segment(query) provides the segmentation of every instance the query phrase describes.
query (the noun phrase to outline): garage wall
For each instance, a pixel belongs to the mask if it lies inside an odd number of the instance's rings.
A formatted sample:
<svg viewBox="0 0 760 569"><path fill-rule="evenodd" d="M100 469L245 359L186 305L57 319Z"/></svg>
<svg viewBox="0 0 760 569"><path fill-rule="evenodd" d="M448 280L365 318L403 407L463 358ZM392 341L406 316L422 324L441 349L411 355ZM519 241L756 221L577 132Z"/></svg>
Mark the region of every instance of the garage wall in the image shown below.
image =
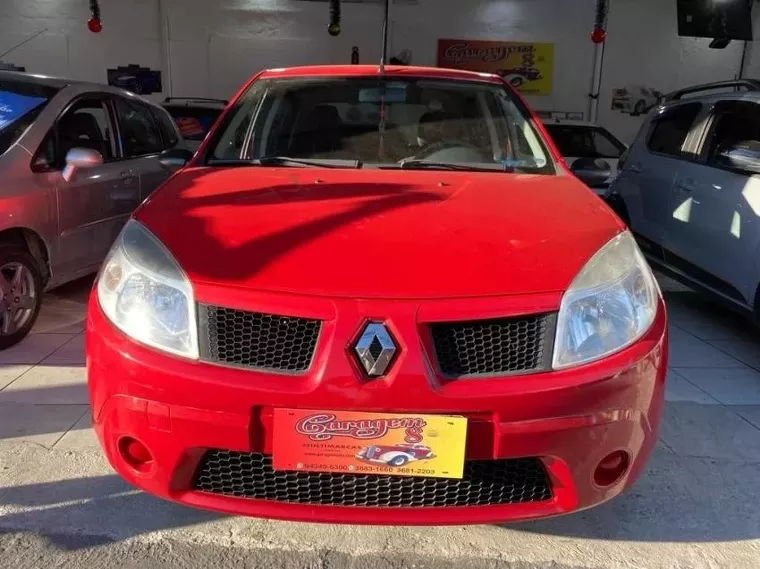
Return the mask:
<svg viewBox="0 0 760 569"><path fill-rule="evenodd" d="M1 59L35 72L70 76L95 81L105 81L107 68L132 63L163 70L165 87L176 96L229 97L244 80L261 68L314 63L348 63L352 44L360 46L362 63L380 60L382 2L343 3L343 32L337 39L327 35L328 10L325 2L278 0L100 0L104 31L98 35L87 31L88 0L3 0L0 4L0 54L42 30L46 31ZM392 12L390 54L410 49L413 64L435 65L438 37L555 42L555 72L553 94L528 98L535 109L586 112L594 49L589 39L595 0L426 0L397 0ZM627 141L635 135L642 118L611 111L612 88L641 85L667 91L689 84L733 78L738 71L742 45L736 42L725 50L709 50L707 40L676 37L676 1L650 0L611 0L599 121ZM760 76L760 47L752 46L748 58L748 75Z"/></svg>

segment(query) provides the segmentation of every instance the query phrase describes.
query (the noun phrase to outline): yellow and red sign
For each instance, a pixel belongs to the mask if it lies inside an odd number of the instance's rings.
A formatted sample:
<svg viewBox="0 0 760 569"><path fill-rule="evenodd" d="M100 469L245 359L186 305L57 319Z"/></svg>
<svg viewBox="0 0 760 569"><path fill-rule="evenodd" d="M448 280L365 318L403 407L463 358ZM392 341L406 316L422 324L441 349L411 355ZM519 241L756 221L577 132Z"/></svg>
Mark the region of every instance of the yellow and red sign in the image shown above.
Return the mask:
<svg viewBox="0 0 760 569"><path fill-rule="evenodd" d="M463 474L467 421L465 417L434 415L365 413L357 412L276 409L274 413L273 466L275 470L327 472L450 478L462 478Z"/></svg>
<svg viewBox="0 0 760 569"><path fill-rule="evenodd" d="M549 43L492 41L472 40L439 39L437 66L441 67L499 74L521 93L532 95L547 95L551 93L552 86L554 55L554 44Z"/></svg>

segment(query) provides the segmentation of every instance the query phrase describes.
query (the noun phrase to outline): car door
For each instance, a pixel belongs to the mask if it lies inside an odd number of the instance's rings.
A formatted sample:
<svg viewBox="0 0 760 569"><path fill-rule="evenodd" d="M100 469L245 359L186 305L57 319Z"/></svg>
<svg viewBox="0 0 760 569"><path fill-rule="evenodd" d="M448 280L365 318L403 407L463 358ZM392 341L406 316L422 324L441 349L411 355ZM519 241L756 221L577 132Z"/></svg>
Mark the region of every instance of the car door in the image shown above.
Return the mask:
<svg viewBox="0 0 760 569"><path fill-rule="evenodd" d="M758 246L758 230L760 207L760 176L738 169L721 156L721 151L739 142L760 141L760 106L753 101L726 100L718 102L711 107L699 150L699 161L680 171L675 184L676 201L672 218L673 254L682 258L672 258L669 262L721 293L744 304L754 296L756 285L748 277L754 264L747 261L754 259Z"/></svg>
<svg viewBox="0 0 760 569"><path fill-rule="evenodd" d="M140 199L131 209L135 209L139 203L149 196L170 174L159 162L158 157L165 147L160 126L153 114L150 106L139 100L114 95L113 101L118 122L119 139L125 163L129 165L129 170L139 179Z"/></svg>
<svg viewBox="0 0 760 569"><path fill-rule="evenodd" d="M33 160L33 169L38 175L52 177L55 184L58 224L57 265L63 279L92 271L106 254L113 240L116 220L139 197L139 183L122 164L114 138L114 120L106 93L88 93L77 98L63 111L43 141ZM65 158L69 150L79 147L99 151L104 163L91 167L78 169L68 181L60 174L66 165Z"/></svg>
<svg viewBox="0 0 760 569"><path fill-rule="evenodd" d="M702 109L702 103L690 102L666 109L652 118L650 122L644 124L636 140L629 150L612 189L625 203L631 227L645 252L651 256L661 257L663 248L668 247L668 230L676 173L694 158L688 147L692 139L695 122Z"/></svg>

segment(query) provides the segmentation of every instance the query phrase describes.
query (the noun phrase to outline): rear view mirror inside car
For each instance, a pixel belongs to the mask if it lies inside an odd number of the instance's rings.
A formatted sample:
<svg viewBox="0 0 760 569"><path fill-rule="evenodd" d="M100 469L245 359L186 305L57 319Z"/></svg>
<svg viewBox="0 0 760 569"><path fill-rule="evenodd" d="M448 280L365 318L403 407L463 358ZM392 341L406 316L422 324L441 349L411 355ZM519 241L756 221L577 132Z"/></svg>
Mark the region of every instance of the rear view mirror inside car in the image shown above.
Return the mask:
<svg viewBox="0 0 760 569"><path fill-rule="evenodd" d="M390 103L402 103L406 101L406 89L392 86L385 86L377 88L371 88L361 89L359 93L359 102L364 103L373 103L380 104L381 102Z"/></svg>

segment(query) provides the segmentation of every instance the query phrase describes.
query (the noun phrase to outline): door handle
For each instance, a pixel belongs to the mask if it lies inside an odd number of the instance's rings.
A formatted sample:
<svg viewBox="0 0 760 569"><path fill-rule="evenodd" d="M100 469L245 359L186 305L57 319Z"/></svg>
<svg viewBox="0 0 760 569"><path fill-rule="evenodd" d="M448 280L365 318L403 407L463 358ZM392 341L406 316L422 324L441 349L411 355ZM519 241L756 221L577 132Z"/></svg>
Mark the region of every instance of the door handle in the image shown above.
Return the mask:
<svg viewBox="0 0 760 569"><path fill-rule="evenodd" d="M641 164L639 163L633 163L628 168L630 172L637 173L641 173L643 169Z"/></svg>

